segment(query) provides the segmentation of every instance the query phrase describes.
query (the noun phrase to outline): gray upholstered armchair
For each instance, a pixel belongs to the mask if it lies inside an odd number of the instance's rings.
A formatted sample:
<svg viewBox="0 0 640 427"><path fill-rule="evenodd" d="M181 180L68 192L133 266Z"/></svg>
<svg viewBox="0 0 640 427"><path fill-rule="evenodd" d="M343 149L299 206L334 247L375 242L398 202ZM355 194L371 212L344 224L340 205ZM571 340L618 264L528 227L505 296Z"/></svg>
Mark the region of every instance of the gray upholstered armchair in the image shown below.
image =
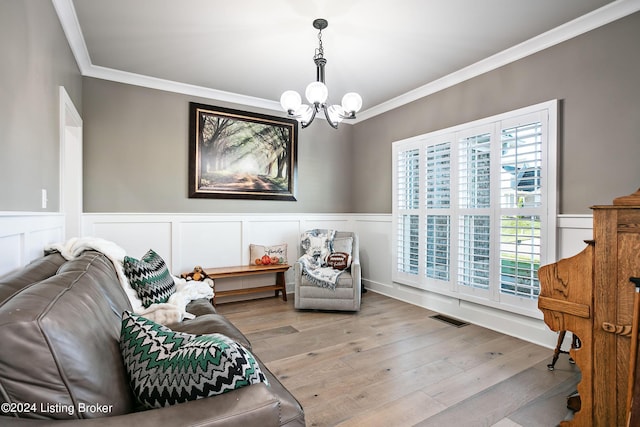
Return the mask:
<svg viewBox="0 0 640 427"><path fill-rule="evenodd" d="M301 252L303 256L294 264L295 284L295 309L333 310L346 311L359 311L361 302L361 269L359 257L359 243L357 233L336 231L328 251L339 252L345 252L350 249L351 261L350 266L342 271L335 280L334 286L319 285L317 280L308 274L308 265L305 259L305 254L309 253L309 242L302 239L301 244ZM326 234L329 230L312 230Z"/></svg>

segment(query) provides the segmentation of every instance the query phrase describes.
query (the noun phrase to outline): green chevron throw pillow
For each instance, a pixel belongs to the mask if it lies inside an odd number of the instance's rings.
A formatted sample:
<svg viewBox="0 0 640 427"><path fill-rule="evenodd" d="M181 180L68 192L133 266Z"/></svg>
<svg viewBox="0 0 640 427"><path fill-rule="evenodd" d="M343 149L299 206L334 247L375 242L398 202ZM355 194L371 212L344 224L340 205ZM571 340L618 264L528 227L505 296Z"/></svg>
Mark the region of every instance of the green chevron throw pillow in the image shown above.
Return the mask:
<svg viewBox="0 0 640 427"><path fill-rule="evenodd" d="M172 294L176 292L176 288L175 283L163 259L151 249L139 260L125 255L123 266L125 274L129 280L132 287L141 299L142 303L145 308L155 303L165 303Z"/></svg>
<svg viewBox="0 0 640 427"><path fill-rule="evenodd" d="M140 402L147 408L158 408L220 394L245 386L262 382L268 385L268 381L252 354L240 344L221 334L195 335L173 331L144 317L125 311L123 314L120 341L120 347L133 391Z"/></svg>

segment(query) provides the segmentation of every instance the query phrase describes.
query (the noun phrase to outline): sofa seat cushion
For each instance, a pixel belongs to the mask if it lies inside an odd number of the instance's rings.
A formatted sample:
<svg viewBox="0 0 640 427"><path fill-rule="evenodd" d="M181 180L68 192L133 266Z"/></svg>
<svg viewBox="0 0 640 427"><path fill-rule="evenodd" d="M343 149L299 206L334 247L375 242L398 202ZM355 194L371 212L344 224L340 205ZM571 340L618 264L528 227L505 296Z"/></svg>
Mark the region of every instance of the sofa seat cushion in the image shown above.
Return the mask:
<svg viewBox="0 0 640 427"><path fill-rule="evenodd" d="M216 310L209 299L202 298L193 300L187 304L186 309L187 312L192 314L196 316L201 316L207 314L215 314Z"/></svg>
<svg viewBox="0 0 640 427"><path fill-rule="evenodd" d="M174 323L165 326L174 331L192 334L208 334L217 333L222 334L230 338L239 343L248 349L251 349L251 344L241 331L225 317L219 314L205 314L192 319L184 320L182 322Z"/></svg>
<svg viewBox="0 0 640 427"><path fill-rule="evenodd" d="M130 312L124 312L122 320L120 346L133 391L140 402L147 408L158 408L217 395L246 386L268 381L253 355L240 344L221 334L216 333L212 334L196 335L173 331L167 327Z"/></svg>
<svg viewBox="0 0 640 427"><path fill-rule="evenodd" d="M344 289L350 292L353 288L353 281L351 271L347 270L341 273L337 280L336 285L336 290L340 289ZM322 288L314 284L313 282L309 281L307 277L303 274L301 281L301 286L307 286L317 288L325 289L329 291L329 292L333 292L333 290L326 288Z"/></svg>

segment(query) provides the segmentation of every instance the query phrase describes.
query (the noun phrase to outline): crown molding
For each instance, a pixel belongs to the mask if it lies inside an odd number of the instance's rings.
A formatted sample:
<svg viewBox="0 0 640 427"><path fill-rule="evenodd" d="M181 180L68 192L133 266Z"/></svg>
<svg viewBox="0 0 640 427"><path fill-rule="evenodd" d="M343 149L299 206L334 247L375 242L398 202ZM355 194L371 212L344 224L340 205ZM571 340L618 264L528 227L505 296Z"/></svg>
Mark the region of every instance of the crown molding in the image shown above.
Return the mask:
<svg viewBox="0 0 640 427"><path fill-rule="evenodd" d="M629 15L640 10L640 0L617 0L596 10L528 40L468 66L441 78L368 109L358 114L358 118L355 122L363 121L455 85L543 50Z"/></svg>
<svg viewBox="0 0 640 427"><path fill-rule="evenodd" d="M58 17L70 47L80 71L83 76L92 66L88 50L86 45L72 0L52 0L53 5Z"/></svg>
<svg viewBox="0 0 640 427"><path fill-rule="evenodd" d="M138 86L192 96L266 109L280 112L284 115L279 102L260 98L193 85L153 77L99 66L92 65L83 76L91 77L106 80Z"/></svg>
<svg viewBox="0 0 640 427"><path fill-rule="evenodd" d="M640 0L617 0L598 9L530 39L427 84L384 102L359 113L357 119L344 123L353 124L358 123L493 70L627 16L640 10ZM117 82L193 96L267 109L282 112L279 102L271 100L244 95L137 74L94 65L92 64L72 0L52 0L67 39L82 75Z"/></svg>

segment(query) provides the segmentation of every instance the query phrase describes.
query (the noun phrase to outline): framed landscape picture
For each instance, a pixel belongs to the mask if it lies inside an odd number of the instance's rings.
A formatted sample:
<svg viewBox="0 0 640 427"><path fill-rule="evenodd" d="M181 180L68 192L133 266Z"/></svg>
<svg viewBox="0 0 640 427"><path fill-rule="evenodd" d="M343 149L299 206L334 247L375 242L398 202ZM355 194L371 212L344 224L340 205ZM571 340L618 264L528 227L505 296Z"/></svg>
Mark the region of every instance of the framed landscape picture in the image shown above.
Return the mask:
<svg viewBox="0 0 640 427"><path fill-rule="evenodd" d="M189 126L189 198L228 198L296 201L296 196L298 122L296 120L194 103L190 103Z"/></svg>

